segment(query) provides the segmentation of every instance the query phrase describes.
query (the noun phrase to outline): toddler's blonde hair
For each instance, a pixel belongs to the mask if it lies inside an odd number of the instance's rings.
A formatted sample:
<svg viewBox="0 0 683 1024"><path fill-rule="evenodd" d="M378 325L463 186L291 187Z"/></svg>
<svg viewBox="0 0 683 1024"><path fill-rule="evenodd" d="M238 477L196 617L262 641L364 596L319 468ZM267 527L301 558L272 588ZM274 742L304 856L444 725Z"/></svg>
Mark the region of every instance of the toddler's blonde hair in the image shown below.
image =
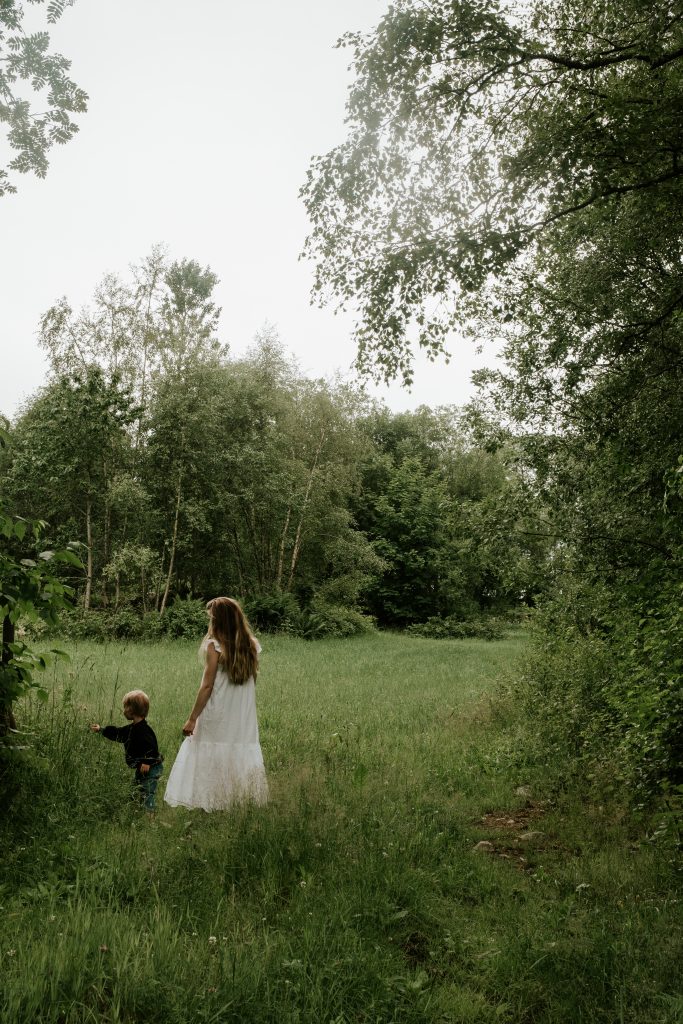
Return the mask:
<svg viewBox="0 0 683 1024"><path fill-rule="evenodd" d="M131 691L124 695L123 700L124 707L132 711L138 717L146 718L149 711L150 702L148 696L140 689Z"/></svg>

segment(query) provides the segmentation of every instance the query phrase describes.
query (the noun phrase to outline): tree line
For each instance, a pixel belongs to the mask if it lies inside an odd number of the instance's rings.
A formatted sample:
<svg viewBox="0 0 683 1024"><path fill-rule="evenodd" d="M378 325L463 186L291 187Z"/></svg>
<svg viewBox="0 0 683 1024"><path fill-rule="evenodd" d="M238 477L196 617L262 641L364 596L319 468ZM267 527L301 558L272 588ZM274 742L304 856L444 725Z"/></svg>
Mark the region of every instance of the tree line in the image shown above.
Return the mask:
<svg viewBox="0 0 683 1024"><path fill-rule="evenodd" d="M541 580L543 555L532 537L512 531L505 546L497 542L491 524L494 509L511 502L524 485L510 451L484 440L478 416L451 408L394 414L348 382L305 379L270 328L263 329L246 355L235 359L217 339L220 311L213 300L217 277L191 260L173 261L159 248L134 268L129 280L106 276L86 309L76 311L63 299L41 317L40 340L50 359L50 382L29 400L12 425L3 464L3 491L10 512L49 522L47 542L58 547L78 540L84 568L73 580L83 612L119 613L118 628L136 629L130 616L164 616L177 600L202 599L223 591L241 596L263 625L346 633L367 627L369 615L382 626L403 627L438 619L468 620L530 601Z"/></svg>

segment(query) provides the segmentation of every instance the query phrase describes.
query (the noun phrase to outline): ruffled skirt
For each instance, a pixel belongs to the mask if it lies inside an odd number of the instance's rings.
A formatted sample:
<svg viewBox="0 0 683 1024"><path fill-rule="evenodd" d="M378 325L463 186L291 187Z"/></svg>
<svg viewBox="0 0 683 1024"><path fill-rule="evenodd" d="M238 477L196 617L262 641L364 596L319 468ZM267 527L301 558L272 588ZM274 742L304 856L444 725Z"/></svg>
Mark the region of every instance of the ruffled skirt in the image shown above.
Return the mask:
<svg viewBox="0 0 683 1024"><path fill-rule="evenodd" d="M164 798L169 805L203 809L207 811L227 809L234 803L247 800L262 804L268 800L268 791L260 743L216 743L190 736L183 741L169 776Z"/></svg>

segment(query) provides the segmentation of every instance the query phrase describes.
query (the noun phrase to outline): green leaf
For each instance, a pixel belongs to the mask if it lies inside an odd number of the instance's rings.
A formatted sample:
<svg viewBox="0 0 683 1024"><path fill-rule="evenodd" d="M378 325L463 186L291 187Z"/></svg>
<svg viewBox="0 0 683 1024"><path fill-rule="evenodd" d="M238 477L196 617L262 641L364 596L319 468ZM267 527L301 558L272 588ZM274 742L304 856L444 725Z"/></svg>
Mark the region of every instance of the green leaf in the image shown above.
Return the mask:
<svg viewBox="0 0 683 1024"><path fill-rule="evenodd" d="M83 562L73 551L67 550L62 550L54 553L54 561L69 564L81 569L84 568Z"/></svg>

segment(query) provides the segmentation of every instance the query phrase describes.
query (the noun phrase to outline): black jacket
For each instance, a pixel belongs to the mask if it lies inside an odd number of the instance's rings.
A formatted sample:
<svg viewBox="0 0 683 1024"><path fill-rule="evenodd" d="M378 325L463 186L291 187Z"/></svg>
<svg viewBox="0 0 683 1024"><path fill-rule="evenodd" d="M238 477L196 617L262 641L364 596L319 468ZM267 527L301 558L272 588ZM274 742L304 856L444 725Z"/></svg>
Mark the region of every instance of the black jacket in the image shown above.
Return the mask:
<svg viewBox="0 0 683 1024"><path fill-rule="evenodd" d="M159 763L162 759L158 749L157 739L154 732L145 719L139 722L120 727L109 725L100 730L101 735L110 740L124 744L126 765L137 769L142 764L153 765Z"/></svg>

